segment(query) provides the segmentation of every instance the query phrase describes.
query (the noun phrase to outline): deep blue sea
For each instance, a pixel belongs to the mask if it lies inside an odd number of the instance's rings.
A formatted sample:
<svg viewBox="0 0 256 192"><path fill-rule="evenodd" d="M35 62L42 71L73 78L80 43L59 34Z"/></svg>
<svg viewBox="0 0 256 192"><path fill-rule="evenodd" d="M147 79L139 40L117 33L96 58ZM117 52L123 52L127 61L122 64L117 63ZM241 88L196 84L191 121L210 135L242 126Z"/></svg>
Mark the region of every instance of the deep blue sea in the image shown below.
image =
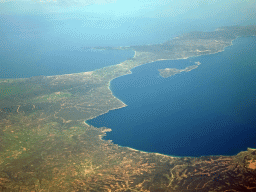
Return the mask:
<svg viewBox="0 0 256 192"><path fill-rule="evenodd" d="M115 96L128 105L127 107L111 111L87 122L93 126L100 127L105 126L111 128L113 132L107 133L105 139L110 140L117 144L149 152L156 152L164 154L179 156L224 155L233 155L250 147L255 147L256 139L256 83L255 79L256 69L256 37L247 37L245 38L239 38L233 41L233 46L225 48L225 51L215 54L191 58L183 60L160 61L140 66L132 69L132 74L117 78L112 81L110 87ZM171 68L184 68L191 65L198 61L202 64L196 69L186 73L177 74L168 78L164 78L159 75L158 69Z"/></svg>

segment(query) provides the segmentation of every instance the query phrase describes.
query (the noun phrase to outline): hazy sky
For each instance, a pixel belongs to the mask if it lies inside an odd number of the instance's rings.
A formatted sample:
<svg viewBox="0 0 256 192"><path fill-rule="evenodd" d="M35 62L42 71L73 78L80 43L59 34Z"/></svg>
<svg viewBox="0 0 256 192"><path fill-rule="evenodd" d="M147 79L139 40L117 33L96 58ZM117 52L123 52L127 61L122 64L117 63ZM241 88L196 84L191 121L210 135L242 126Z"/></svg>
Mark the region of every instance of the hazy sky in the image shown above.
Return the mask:
<svg viewBox="0 0 256 192"><path fill-rule="evenodd" d="M243 14L242 17L245 15L255 18L256 0L159 0L89 0L20 0L11 1L9 0L0 0L2 3L0 7L0 12L3 14L14 13L14 12L22 14L31 13L45 14L54 12L58 13L71 12L95 14L99 16L116 17L174 17L176 16L190 14L191 17L198 17L200 13L207 17L211 17L220 13L231 12L236 15ZM191 15L191 13L196 12L199 14Z"/></svg>
<svg viewBox="0 0 256 192"><path fill-rule="evenodd" d="M201 30L206 31L213 30L219 27L229 25L243 25L256 24L256 0L53 0L0 0L0 33L5 35L11 32L23 31L24 34L29 32L34 34L47 33L59 37L62 35L80 43L82 39L88 43L88 39L97 40L101 43L112 41L113 39L120 40L120 44L125 45L133 44L162 42L173 37L173 35L196 30ZM40 29L36 32L30 32L31 29ZM127 43L121 42L122 38ZM34 15L39 17L28 17Z"/></svg>

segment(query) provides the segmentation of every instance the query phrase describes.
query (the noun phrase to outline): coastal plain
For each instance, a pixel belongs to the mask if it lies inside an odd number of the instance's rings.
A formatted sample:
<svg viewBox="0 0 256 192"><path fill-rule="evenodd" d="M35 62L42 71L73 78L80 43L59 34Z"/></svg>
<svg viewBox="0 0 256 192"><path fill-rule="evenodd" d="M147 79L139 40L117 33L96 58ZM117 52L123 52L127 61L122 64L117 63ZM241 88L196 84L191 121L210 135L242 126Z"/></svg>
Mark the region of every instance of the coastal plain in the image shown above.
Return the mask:
<svg viewBox="0 0 256 192"><path fill-rule="evenodd" d="M5 191L125 191L178 191L254 191L256 187L256 149L249 149L233 156L174 157L155 153L148 153L119 146L101 138L112 129L106 127L96 128L84 122L112 110L125 107L124 103L114 96L109 88L110 81L118 77L129 74L132 68L145 64L161 60L174 60L221 52L226 47L232 45L232 41L241 36L256 36L256 26L236 26L234 27L222 27L213 32L195 32L184 34L162 44L125 47L99 47L95 49L131 49L135 51L134 57L119 64L88 72L51 76L41 76L22 79L4 79L0 80L0 190ZM198 67L199 63L181 70L173 69L159 69L161 76L166 77L185 71L187 72Z"/></svg>

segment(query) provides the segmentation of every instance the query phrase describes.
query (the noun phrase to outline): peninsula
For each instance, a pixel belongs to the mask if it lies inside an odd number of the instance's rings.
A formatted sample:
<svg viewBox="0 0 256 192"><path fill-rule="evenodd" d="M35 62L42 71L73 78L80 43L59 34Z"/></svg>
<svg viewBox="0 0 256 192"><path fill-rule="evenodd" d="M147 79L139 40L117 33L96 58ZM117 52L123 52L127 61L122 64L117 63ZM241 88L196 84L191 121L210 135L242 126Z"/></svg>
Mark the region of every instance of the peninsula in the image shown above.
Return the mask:
<svg viewBox="0 0 256 192"><path fill-rule="evenodd" d="M176 192L191 191L252 191L256 189L256 151L250 148L234 156L173 157L155 153L147 153L116 145L110 141L101 139L111 128L95 128L84 122L112 110L127 106L114 96L109 88L110 81L120 76L130 74L133 67L161 60L184 59L206 54L212 54L223 51L225 47L232 45L232 41L238 37L256 35L256 26L234 26L220 28L212 32L195 32L184 34L162 44L113 48L109 47L105 49L131 49L135 51L134 57L121 63L90 72L52 76L42 76L23 79L0 79L0 191L119 191L172 191ZM159 72L164 78L183 71L189 71L195 69L201 63L182 69L164 69Z"/></svg>

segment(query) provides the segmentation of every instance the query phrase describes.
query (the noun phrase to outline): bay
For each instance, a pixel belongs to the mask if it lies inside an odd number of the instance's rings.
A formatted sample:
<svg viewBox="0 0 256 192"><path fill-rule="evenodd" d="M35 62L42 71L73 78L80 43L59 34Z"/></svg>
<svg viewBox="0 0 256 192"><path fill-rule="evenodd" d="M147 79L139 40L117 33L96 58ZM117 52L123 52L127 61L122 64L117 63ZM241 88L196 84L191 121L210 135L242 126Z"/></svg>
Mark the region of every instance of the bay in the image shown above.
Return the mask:
<svg viewBox="0 0 256 192"><path fill-rule="evenodd" d="M161 153L169 155L182 156L221 155L233 155L250 147L255 147L256 123L256 84L255 80L256 64L256 37L247 37L245 38L239 38L234 41L232 46L226 48L225 51L215 54L191 58L184 60L160 61L140 66L132 69L132 74L120 77L111 81L110 87L115 96L128 105L127 107L111 111L94 119L87 121L91 125L98 127L106 126L112 129L112 132L108 133L105 139L113 140L114 143L144 151ZM202 63L198 68L186 73L177 74L168 78L164 78L159 75L158 69L171 68L179 68L181 69L194 64L196 62Z"/></svg>

